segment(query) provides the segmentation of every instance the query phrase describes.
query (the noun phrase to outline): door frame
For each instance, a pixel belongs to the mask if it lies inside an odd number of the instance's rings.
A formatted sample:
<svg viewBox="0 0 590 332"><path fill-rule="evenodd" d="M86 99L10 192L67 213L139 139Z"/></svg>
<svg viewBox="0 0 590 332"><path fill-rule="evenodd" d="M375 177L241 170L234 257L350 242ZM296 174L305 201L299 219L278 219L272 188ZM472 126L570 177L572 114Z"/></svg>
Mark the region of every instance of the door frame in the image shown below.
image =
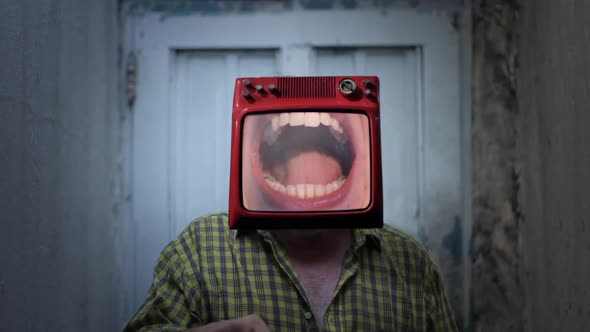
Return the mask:
<svg viewBox="0 0 590 332"><path fill-rule="evenodd" d="M460 214L463 223L462 244L465 258L471 241L471 93L471 29L456 30L457 17L442 11L422 12L416 9L398 9L386 11L356 11L335 9L328 11L299 11L272 13L230 14L218 16L190 15L163 19L159 13L123 16L124 32L120 81L122 89L127 89L127 65L124 59L133 51L138 59L137 91L139 96L131 107L126 99L121 101L123 121L122 136L123 146L122 161L124 190L128 203L124 213L123 238L129 240L124 246L125 279L128 286L127 316L133 315L143 296L136 283L137 220L142 220L141 212L135 210L134 201L153 202L161 200L152 196L148 183L138 184L135 160L147 151L133 144L146 134L158 135L161 145L149 148L157 154L153 159L163 161L175 159L175 150L166 148L175 138L172 133L174 113L163 118L154 112L164 110L174 110L169 83L175 52L181 50L279 49L279 64L283 75L306 75L311 73L313 48L363 47L414 47L419 53L421 72L421 96L418 107L424 131L418 136L435 135L426 139L430 142L457 141L458 147L451 158L460 160L461 169L448 171L458 177L460 186L457 191L461 197L453 197L454 201L459 203L451 214ZM154 177L153 181L167 182L168 192L164 196L166 210L158 212L157 218L171 220L173 216L175 184L174 172L169 165L160 165L169 171L165 180ZM424 160L418 189L422 198L427 185L443 186L448 180L445 171L437 172L428 168L428 160ZM235 34L225 34L223 39L217 38L226 26L248 27L254 15L262 27L279 27L298 24L302 29L285 30L269 28L250 33L239 31ZM470 260L464 258L464 304L463 317L469 317ZM450 100L449 105L443 106L453 110L453 120L425 111L437 108L436 100ZM332 27L334 34L314 34L313 25L322 20L341 22ZM470 5L457 12L459 26L471 27ZM363 40L346 38L347 34L359 28L361 21L369 33ZM440 130L449 120L461 124L461 132L447 132ZM420 203L421 218L426 219L439 213ZM141 94L158 94L157 104L145 105ZM167 133L158 133L150 124L159 123L164 120ZM428 147L422 142L418 145L422 155L427 154L426 147L435 153L439 146ZM443 80L440 72L443 67L456 75ZM378 26L401 27L378 32ZM175 236L175 229L170 226L168 238ZM162 69L155 72L141 70L149 67ZM145 236L156 235L143 228ZM449 35L453 35L453 43L448 45ZM459 83L455 85L445 83L453 80ZM138 193L144 193L145 197L137 198ZM259 38L263 32L266 38ZM148 175L150 170L142 169Z"/></svg>

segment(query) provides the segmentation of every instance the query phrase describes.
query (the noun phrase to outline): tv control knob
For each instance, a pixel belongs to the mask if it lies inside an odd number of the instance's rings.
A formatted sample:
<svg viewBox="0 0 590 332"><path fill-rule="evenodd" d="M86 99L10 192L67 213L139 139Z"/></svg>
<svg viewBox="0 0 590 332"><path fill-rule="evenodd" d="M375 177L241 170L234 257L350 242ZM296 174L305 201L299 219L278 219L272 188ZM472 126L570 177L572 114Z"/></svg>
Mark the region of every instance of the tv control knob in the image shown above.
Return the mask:
<svg viewBox="0 0 590 332"><path fill-rule="evenodd" d="M349 95L354 93L357 89L357 84L354 80L347 78L342 80L341 80L337 88L341 91L340 92L346 95Z"/></svg>

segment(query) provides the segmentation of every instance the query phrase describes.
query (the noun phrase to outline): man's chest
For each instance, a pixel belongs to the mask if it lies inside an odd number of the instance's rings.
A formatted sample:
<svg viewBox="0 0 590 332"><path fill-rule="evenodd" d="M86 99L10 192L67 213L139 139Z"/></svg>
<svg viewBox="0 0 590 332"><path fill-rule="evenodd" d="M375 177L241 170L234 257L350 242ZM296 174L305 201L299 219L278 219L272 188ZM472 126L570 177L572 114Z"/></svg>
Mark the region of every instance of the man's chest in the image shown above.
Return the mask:
<svg viewBox="0 0 590 332"><path fill-rule="evenodd" d="M240 317L254 313L258 314L266 320L273 331L313 331L318 329L318 325L324 325L324 331L387 331L395 329L412 331L416 323L413 308L416 304L416 295L395 272L386 266L368 269L361 264L357 267L342 266L338 269L306 266L297 268L297 263L293 264L292 269L283 269L273 256L265 255L243 255L239 253L235 257L212 260L207 264L208 268L201 270L200 282L201 292L196 307L197 315L205 321L215 321ZM323 318L314 316L319 315L324 311ZM342 283L335 292L339 280Z"/></svg>
<svg viewBox="0 0 590 332"><path fill-rule="evenodd" d="M335 263L329 263L321 265L308 265L300 263L294 265L297 273L299 282L311 307L312 312L318 321L323 322L324 315L334 295L335 290L341 276L341 265L339 261Z"/></svg>

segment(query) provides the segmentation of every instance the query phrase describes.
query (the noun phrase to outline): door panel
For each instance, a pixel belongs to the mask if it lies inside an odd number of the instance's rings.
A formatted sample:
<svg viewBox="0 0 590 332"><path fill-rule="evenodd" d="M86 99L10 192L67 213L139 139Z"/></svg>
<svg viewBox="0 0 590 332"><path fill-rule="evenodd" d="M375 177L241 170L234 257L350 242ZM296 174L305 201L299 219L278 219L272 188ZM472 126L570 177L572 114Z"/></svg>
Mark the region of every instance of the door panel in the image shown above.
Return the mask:
<svg viewBox="0 0 590 332"><path fill-rule="evenodd" d="M179 52L176 56L173 81L175 109L177 129L175 136L176 154L170 162L176 164L176 187L175 194L176 210L174 234L180 233L195 217L214 212L227 210L228 202L232 103L235 78L243 76L259 76L277 71L276 51L235 50L220 52L194 51Z"/></svg>
<svg viewBox="0 0 590 332"><path fill-rule="evenodd" d="M410 233L413 237L418 235L418 186L419 182L418 161L418 144L417 129L419 111L416 102L418 85L417 51L413 48L403 48L315 48L313 66L316 75L376 75L380 77L381 92L380 96L383 181L384 222Z"/></svg>

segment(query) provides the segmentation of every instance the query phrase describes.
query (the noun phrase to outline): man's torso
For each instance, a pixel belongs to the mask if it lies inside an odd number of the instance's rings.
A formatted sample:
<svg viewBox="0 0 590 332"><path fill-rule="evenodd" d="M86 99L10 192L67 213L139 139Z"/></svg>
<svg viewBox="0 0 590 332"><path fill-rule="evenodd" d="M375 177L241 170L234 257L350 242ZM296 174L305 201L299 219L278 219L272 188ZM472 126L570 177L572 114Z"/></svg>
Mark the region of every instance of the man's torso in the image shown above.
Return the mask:
<svg viewBox="0 0 590 332"><path fill-rule="evenodd" d="M323 326L323 331L358 331L425 330L424 302L422 289L425 263L425 252L416 242L403 234L389 228L381 230L355 230L352 246L357 248L346 253L337 278L331 278L333 285L323 284L314 271L306 271L303 276L298 276L294 264L288 258L284 249L268 231L237 232L227 229L225 215L215 215L193 224L184 232L189 235L191 244L186 243L185 248L191 251L191 274L196 276L200 295L191 305L197 316L203 323L240 317L254 313L261 315L267 322L273 331L288 331L319 330L318 326ZM327 306L322 322L315 320L312 308L321 308Z"/></svg>

